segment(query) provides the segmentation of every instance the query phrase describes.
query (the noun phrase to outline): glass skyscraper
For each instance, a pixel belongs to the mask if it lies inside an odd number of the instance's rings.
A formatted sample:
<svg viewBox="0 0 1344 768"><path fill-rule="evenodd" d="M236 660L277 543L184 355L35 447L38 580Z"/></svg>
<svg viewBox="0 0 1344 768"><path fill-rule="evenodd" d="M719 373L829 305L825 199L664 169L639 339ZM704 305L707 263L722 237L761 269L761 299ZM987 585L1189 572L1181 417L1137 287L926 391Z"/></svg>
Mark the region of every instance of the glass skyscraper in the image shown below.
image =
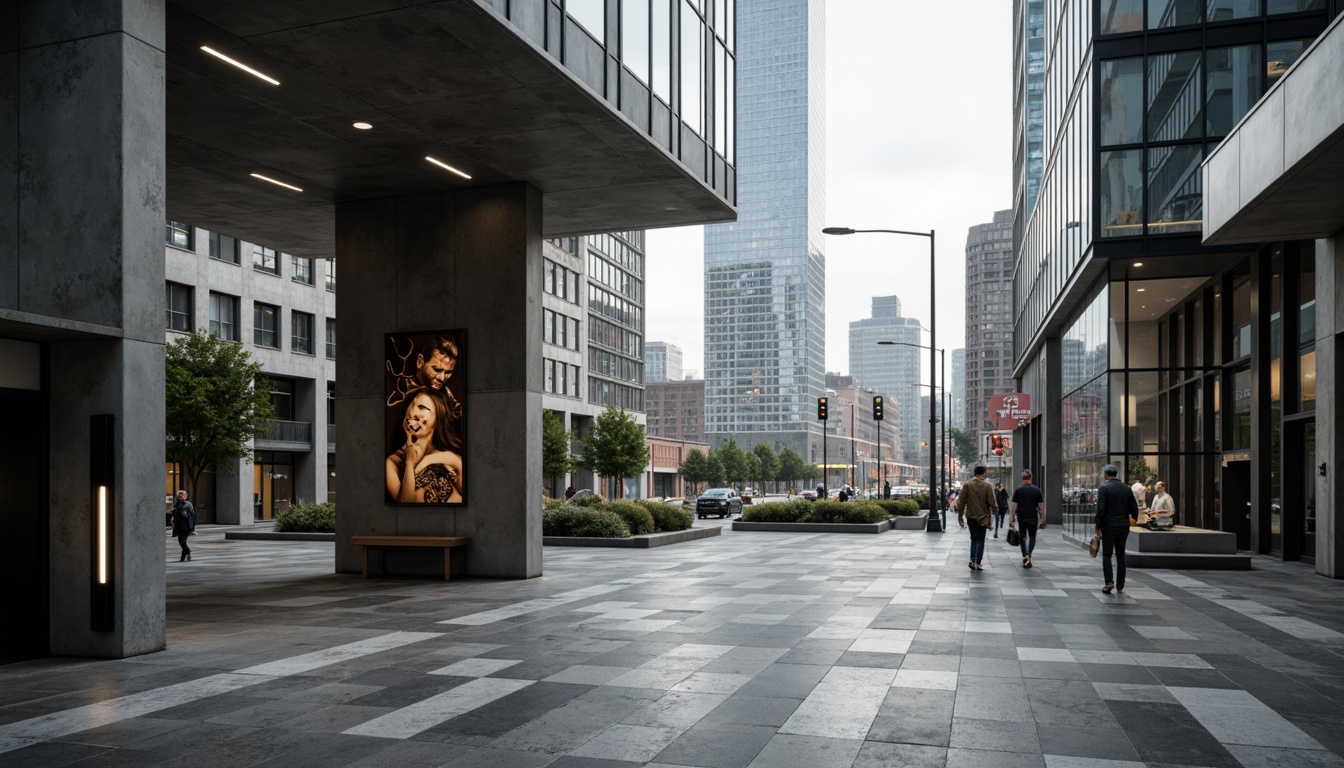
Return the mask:
<svg viewBox="0 0 1344 768"><path fill-rule="evenodd" d="M849 356L851 372L864 387L870 388L886 397L886 418L899 423L901 461L918 464L921 442L928 437L928 408L919 404L924 391L921 387L921 328L918 319L901 316L900 298L893 296L872 297L871 317L851 322L849 330ZM884 341L899 342L892 345L878 345Z"/></svg>
<svg viewBox="0 0 1344 768"><path fill-rule="evenodd" d="M790 446L808 461L820 461L821 425L816 421L815 400L824 388L824 258L821 245L824 214L824 1L816 0L738 0L738 221L705 227L705 428L708 440L716 444L732 434L745 446L762 440L776 447Z"/></svg>

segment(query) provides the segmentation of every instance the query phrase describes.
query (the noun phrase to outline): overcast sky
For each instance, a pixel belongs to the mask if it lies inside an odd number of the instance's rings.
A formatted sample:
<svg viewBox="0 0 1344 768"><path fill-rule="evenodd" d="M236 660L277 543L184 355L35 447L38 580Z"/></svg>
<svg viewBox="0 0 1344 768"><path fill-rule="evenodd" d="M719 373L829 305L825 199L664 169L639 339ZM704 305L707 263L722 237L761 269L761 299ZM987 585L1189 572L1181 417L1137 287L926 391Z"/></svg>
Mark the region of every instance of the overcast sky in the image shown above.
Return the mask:
<svg viewBox="0 0 1344 768"><path fill-rule="evenodd" d="M964 344L964 247L969 226L990 221L994 212L1012 206L1012 3L1005 0L827 0L827 136L826 225L937 232L938 345L951 350ZM926 238L873 234L825 238L827 271L826 362L828 371L848 372L848 322L869 316L870 296L898 294L906 316L918 317L927 328L929 312L928 242ZM650 231L648 238L646 340L672 342L685 350L684 368L703 372L703 230L697 227Z"/></svg>

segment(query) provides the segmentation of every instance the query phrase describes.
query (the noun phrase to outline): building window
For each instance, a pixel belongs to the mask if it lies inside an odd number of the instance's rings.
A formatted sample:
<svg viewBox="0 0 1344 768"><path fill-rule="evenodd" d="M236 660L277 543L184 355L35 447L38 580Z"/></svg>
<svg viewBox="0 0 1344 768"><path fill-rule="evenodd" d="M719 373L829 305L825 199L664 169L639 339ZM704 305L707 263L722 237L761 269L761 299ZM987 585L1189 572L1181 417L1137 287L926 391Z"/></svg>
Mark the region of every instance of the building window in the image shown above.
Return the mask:
<svg viewBox="0 0 1344 768"><path fill-rule="evenodd" d="M1139 31L1143 29L1143 0L1102 0L1100 12L1101 26L1101 34L1108 34Z"/></svg>
<svg viewBox="0 0 1344 768"><path fill-rule="evenodd" d="M327 291L335 292L336 288L336 269L333 259L324 259L325 283L325 287Z"/></svg>
<svg viewBox="0 0 1344 768"><path fill-rule="evenodd" d="M645 83L649 83L649 0L621 0L621 61L635 76Z"/></svg>
<svg viewBox="0 0 1344 768"><path fill-rule="evenodd" d="M336 352L336 321L330 318L326 320L326 355L327 359L335 360Z"/></svg>
<svg viewBox="0 0 1344 768"><path fill-rule="evenodd" d="M704 135L703 114L703 59L704 25L689 0L685 0L680 10L681 22L681 70L680 75L681 97L679 113L682 121L698 135Z"/></svg>
<svg viewBox="0 0 1344 768"><path fill-rule="evenodd" d="M583 26L598 43L605 43L605 0L566 0L565 9L571 18Z"/></svg>
<svg viewBox="0 0 1344 768"><path fill-rule="evenodd" d="M168 282L166 286L167 330L191 333L193 329L193 289L189 286Z"/></svg>
<svg viewBox="0 0 1344 768"><path fill-rule="evenodd" d="M255 270L269 273L279 275L280 271L279 260L277 250L258 245L253 245L253 262Z"/></svg>
<svg viewBox="0 0 1344 768"><path fill-rule="evenodd" d="M312 285L314 284L313 263L313 259L297 256L291 256L292 270L292 280L296 282Z"/></svg>
<svg viewBox="0 0 1344 768"><path fill-rule="evenodd" d="M234 264L239 264L238 242L235 238L222 235L211 231L208 236L210 258Z"/></svg>
<svg viewBox="0 0 1344 768"><path fill-rule="evenodd" d="M1100 110L1101 117L1100 142L1102 146L1136 143L1142 139L1143 97L1143 79L1142 58L1135 58L1102 61L1101 67Z"/></svg>
<svg viewBox="0 0 1344 768"><path fill-rule="evenodd" d="M279 348L279 308L272 305L254 302L254 344L259 347Z"/></svg>
<svg viewBox="0 0 1344 768"><path fill-rule="evenodd" d="M1310 44L1311 40L1292 40L1286 41L1271 42L1266 45L1266 64L1267 80L1265 84L1266 90L1277 82L1296 61Z"/></svg>
<svg viewBox="0 0 1344 768"><path fill-rule="evenodd" d="M283 379L271 377L269 381L271 390L271 401L278 420L293 421L295 414L295 381L288 379Z"/></svg>
<svg viewBox="0 0 1344 768"><path fill-rule="evenodd" d="M314 336L314 318L312 314L294 311L291 318L291 351L305 354L313 354Z"/></svg>
<svg viewBox="0 0 1344 768"><path fill-rule="evenodd" d="M211 292L209 297L210 311L210 332L219 338L229 341L238 341L238 298L223 294Z"/></svg>
<svg viewBox="0 0 1344 768"><path fill-rule="evenodd" d="M189 225L184 223L172 221L166 221L166 241L168 245L187 250L194 250L194 235L193 228Z"/></svg>

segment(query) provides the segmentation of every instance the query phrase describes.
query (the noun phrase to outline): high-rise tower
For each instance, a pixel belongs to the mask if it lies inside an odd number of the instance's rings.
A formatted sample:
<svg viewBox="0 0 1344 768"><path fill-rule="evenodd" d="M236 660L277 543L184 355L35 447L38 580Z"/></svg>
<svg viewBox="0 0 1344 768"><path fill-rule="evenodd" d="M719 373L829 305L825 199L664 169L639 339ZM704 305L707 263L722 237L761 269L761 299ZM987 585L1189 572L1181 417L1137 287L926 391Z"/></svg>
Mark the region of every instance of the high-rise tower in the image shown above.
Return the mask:
<svg viewBox="0 0 1344 768"><path fill-rule="evenodd" d="M705 427L707 440L716 444L732 434L742 446L762 440L776 447L791 446L809 461L820 461L820 427L813 412L824 385L824 258L821 245L824 210L824 1L816 0L739 0L737 4L738 42L738 221L705 227Z"/></svg>
<svg viewBox="0 0 1344 768"><path fill-rule="evenodd" d="M928 408L920 406L921 394L921 328L918 319L901 316L901 303L897 296L872 297L871 317L851 322L849 334L849 356L851 372L864 385L887 397L886 413L899 423L903 460L909 463L919 462L920 441L928 435ZM884 341L898 342L891 345L878 345Z"/></svg>
<svg viewBox="0 0 1344 768"><path fill-rule="evenodd" d="M991 222L970 227L966 244L965 311L966 345L965 360L965 431L982 446L981 436L995 428L986 409L991 396L1015 391L1011 376L1013 364L1011 335L1012 317L1013 210L996 211Z"/></svg>

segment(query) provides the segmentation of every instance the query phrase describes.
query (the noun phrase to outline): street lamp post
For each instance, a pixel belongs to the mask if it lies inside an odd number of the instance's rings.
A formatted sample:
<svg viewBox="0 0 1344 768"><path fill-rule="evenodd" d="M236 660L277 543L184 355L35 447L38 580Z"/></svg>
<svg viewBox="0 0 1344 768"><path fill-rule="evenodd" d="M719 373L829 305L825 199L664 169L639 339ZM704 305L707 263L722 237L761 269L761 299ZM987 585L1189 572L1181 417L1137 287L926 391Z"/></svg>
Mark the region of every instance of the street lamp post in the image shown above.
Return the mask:
<svg viewBox="0 0 1344 768"><path fill-rule="evenodd" d="M834 235L849 235L863 233L879 233L923 237L928 237L930 248L930 365L932 369L935 364L934 352L932 348L936 347L936 279L935 230L924 232L907 231L884 229L856 229L845 227L828 227L823 229L823 234ZM936 470L932 449L937 437L937 409L931 393L930 412L930 522L935 518L935 513L941 510L942 500L933 501L934 493L932 487ZM946 527L942 525L942 518L938 517L938 527L941 532Z"/></svg>

